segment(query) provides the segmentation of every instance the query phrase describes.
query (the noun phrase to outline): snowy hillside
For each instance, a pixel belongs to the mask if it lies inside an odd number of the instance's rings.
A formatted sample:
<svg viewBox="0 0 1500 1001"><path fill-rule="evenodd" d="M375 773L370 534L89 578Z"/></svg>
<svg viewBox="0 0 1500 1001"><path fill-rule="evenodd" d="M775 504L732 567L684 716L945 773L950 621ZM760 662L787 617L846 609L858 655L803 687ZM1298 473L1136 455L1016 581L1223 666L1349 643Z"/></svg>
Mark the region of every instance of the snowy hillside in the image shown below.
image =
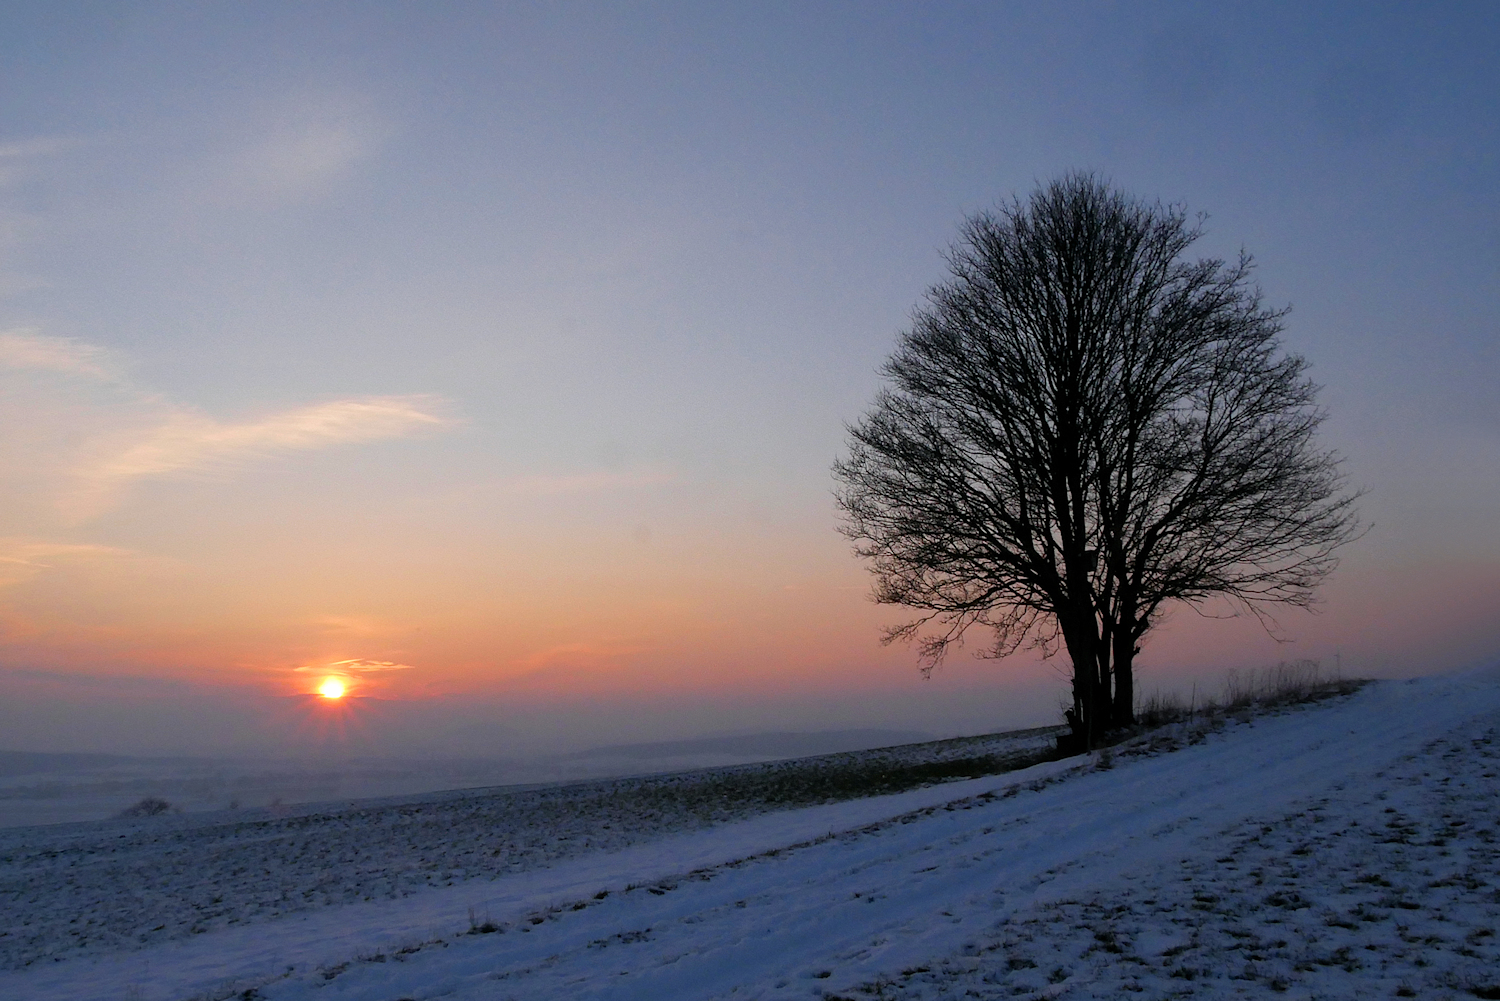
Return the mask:
<svg viewBox="0 0 1500 1001"><path fill-rule="evenodd" d="M1192 725L1111 753L1042 764L990 778L940 782L876 797L777 810L765 783L695 786L690 797L649 781L537 791L507 807L458 796L215 826L202 816L1 832L0 996L17 999L345 999L965 997L1500 997L1500 682L1473 677L1375 684L1348 698L1210 728Z"/></svg>

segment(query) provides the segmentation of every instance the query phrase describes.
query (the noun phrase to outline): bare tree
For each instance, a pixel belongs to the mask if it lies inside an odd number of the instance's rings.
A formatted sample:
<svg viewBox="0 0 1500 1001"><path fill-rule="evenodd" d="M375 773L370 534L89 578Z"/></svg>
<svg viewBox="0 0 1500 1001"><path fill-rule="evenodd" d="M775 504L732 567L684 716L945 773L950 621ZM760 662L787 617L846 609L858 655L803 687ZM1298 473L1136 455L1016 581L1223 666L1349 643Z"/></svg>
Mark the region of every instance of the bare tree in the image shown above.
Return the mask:
<svg viewBox="0 0 1500 1001"><path fill-rule="evenodd" d="M986 654L1003 657L1029 639L1049 654L1065 647L1073 663L1073 725L1084 747L1133 718L1133 659L1167 603L1227 597L1261 617L1269 604L1310 605L1317 585L1336 565L1335 550L1356 535L1355 494L1346 491L1335 454L1317 449L1315 434L1323 418L1302 358L1282 352L1278 340L1285 311L1266 310L1249 279L1252 261L1184 260L1202 230L1181 209L1131 200L1090 175L1070 175L998 211L971 216L947 257L951 278L930 290L883 370L888 382L865 417L849 428L849 455L834 465L845 532L874 572L874 599L919 610L918 618L887 631L885 641L916 639L927 672L973 626L992 631Z"/></svg>

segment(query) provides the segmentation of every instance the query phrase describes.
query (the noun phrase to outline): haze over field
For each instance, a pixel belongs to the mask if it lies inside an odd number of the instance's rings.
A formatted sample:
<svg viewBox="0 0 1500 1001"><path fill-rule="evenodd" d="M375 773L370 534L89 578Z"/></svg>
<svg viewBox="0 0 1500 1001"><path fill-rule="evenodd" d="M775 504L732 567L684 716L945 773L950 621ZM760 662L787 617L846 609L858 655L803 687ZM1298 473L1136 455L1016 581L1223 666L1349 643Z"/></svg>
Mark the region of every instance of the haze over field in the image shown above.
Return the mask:
<svg viewBox="0 0 1500 1001"><path fill-rule="evenodd" d="M837 533L829 466L879 385L877 370L925 289L943 277L942 255L963 216L1071 169L1094 170L1123 190L1209 213L1204 253L1254 253L1268 304L1292 304L1285 345L1309 358L1329 413L1322 442L1344 454L1371 532L1347 551L1318 615L1287 611L1270 637L1255 620L1174 613L1138 659L1141 690L1217 683L1225 669L1310 657L1350 675L1393 677L1459 668L1500 650L1500 67L1500 12L1491 3L1270 5L1220 10L1182 5L524 5L281 4L204 8L146 4L6 5L0 21L0 750L165 755L563 755L592 747L712 736L880 729L948 736L1055 722L1065 675L1029 652L999 663L957 655L925 682L909 649L877 642L899 614L868 601L868 576Z"/></svg>

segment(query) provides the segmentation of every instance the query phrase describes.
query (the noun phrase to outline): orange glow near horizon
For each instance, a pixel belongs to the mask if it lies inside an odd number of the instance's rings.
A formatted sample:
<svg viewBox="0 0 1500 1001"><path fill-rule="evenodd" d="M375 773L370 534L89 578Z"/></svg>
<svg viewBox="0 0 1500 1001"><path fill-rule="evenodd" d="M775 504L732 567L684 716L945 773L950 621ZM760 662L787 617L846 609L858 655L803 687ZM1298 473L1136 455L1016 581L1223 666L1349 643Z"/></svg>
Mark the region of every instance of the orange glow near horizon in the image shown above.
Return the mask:
<svg viewBox="0 0 1500 1001"><path fill-rule="evenodd" d="M346 684L339 678L326 678L320 686L318 692L324 699L335 700L341 699L346 693Z"/></svg>

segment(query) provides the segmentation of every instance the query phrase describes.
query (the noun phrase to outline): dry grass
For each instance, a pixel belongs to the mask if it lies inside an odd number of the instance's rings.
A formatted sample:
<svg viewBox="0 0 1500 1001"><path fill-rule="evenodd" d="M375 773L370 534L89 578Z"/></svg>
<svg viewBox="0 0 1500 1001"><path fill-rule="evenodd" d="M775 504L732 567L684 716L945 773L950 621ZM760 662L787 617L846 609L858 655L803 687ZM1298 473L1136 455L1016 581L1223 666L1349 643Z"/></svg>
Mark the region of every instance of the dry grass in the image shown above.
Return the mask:
<svg viewBox="0 0 1500 1001"><path fill-rule="evenodd" d="M1158 690L1137 707L1136 716L1139 725L1151 729L1188 719L1191 711L1187 702L1175 692L1163 692Z"/></svg>
<svg viewBox="0 0 1500 1001"><path fill-rule="evenodd" d="M1368 683L1367 679L1346 679L1339 675L1326 675L1317 660L1305 659L1260 668L1232 669L1228 672L1220 698L1200 696L1196 689L1187 700L1180 693L1156 691L1138 705L1136 715L1139 726L1149 729L1202 717L1212 717L1226 710L1295 705L1352 693Z"/></svg>
<svg viewBox="0 0 1500 1001"><path fill-rule="evenodd" d="M1226 679L1224 700L1227 707L1236 708L1257 705L1277 705L1296 704L1355 691L1367 682L1324 675L1317 660L1301 660L1292 662L1282 662L1276 666L1244 671L1230 670Z"/></svg>

